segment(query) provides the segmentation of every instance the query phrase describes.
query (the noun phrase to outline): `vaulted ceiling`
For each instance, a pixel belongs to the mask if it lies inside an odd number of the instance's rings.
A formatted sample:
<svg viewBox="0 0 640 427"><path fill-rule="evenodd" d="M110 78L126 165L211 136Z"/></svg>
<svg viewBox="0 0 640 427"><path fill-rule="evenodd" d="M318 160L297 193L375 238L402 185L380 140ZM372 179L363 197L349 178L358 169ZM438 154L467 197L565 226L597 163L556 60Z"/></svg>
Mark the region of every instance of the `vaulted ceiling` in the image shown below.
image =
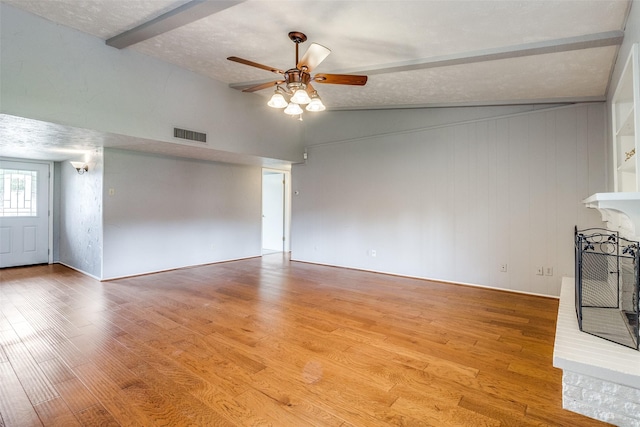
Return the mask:
<svg viewBox="0 0 640 427"><path fill-rule="evenodd" d="M103 39L109 43L172 63L236 87L276 80L279 76L268 71L229 61L226 57L235 56L284 70L295 66L295 47L287 35L289 31L302 31L308 36L308 41L300 46L301 55L313 41L327 47L333 52L314 71L321 73L352 73L369 75L369 80L365 87L319 84L316 88L329 108L339 109L395 108L400 107L570 102L601 100L605 98L630 5L628 0L418 1L265 1L105 0L1 0L10 5ZM266 89L246 96L270 96L274 90Z"/></svg>
<svg viewBox="0 0 640 427"><path fill-rule="evenodd" d="M280 79L282 75L227 60L231 55L271 67L286 70L295 66L295 46L287 35L291 31L302 31L309 39L299 47L301 56L314 41L332 50L330 54L313 73L364 74L370 76L365 86L314 84L328 109L371 109L416 107L567 103L605 100L632 0L363 0L359 1L307 0L0 0L4 3L102 39L114 49L124 49L153 57L225 83L236 89ZM209 160L268 165L273 160L202 148L187 147L169 142L150 141L11 116L0 117L0 148L4 156L54 160L63 160L77 155L78 147L87 150L99 146L114 147ZM274 91L268 88L242 96L268 98Z"/></svg>

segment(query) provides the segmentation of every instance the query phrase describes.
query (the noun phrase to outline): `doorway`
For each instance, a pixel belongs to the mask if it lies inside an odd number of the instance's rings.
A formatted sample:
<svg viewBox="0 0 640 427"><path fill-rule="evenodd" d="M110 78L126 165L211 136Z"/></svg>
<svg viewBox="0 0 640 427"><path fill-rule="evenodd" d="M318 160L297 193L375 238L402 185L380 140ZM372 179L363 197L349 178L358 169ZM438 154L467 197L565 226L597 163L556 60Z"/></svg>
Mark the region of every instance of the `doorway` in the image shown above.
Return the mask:
<svg viewBox="0 0 640 427"><path fill-rule="evenodd" d="M267 169L263 169L262 178L262 253L265 254L289 251L289 199L288 194L290 173L286 171Z"/></svg>
<svg viewBox="0 0 640 427"><path fill-rule="evenodd" d="M50 213L49 204L51 164L25 161L0 160L0 268L39 264L50 262L49 250L50 234Z"/></svg>

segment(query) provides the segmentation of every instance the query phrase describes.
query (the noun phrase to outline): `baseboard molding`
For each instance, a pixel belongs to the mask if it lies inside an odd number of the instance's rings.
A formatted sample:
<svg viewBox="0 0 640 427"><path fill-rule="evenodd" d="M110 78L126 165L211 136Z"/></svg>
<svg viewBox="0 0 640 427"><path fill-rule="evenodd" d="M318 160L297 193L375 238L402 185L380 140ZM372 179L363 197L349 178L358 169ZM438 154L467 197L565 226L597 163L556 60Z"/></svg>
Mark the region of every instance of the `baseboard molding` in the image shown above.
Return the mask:
<svg viewBox="0 0 640 427"><path fill-rule="evenodd" d="M554 299L559 299L559 296L550 295L524 291L509 289L493 287L485 285L470 283L450 281L442 279L437 279L419 276L406 275L390 272L343 266L316 262L303 260L291 259L292 262L297 262L339 268L373 273L421 280L440 283L444 283L454 285L474 287L495 291L520 294L538 297Z"/></svg>
<svg viewBox="0 0 640 427"><path fill-rule="evenodd" d="M165 269L153 271L143 272L134 274L118 276L111 277L100 279L100 281L105 282L114 280L123 279L148 275L166 272L198 267L218 264L249 259L255 258L259 258L263 255L253 255L245 257L238 258L234 258L211 262L207 263L188 265L184 266Z"/></svg>
<svg viewBox="0 0 640 427"><path fill-rule="evenodd" d="M58 262L54 262L54 264L59 264L71 269L96 280L101 281L102 279L78 268L63 262L57 261Z"/></svg>

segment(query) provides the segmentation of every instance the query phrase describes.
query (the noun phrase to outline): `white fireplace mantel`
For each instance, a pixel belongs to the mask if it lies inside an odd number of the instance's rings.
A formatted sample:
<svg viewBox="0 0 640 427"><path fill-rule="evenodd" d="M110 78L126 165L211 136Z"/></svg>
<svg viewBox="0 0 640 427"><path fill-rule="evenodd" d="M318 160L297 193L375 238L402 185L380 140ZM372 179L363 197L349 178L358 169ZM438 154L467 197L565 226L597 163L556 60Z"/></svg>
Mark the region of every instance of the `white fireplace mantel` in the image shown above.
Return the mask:
<svg viewBox="0 0 640 427"><path fill-rule="evenodd" d="M613 231L618 231L622 237L632 240L640 240L640 192L613 192L611 193L596 193L582 201L587 207L597 209L601 214L603 221L607 223L607 228Z"/></svg>

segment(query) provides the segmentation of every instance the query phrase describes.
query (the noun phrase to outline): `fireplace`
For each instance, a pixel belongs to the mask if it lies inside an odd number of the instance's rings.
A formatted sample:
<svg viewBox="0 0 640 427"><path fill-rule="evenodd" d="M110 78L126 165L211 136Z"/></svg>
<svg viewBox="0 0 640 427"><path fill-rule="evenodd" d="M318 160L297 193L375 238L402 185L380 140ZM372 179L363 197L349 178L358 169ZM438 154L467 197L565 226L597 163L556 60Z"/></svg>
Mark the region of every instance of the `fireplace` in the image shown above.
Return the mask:
<svg viewBox="0 0 640 427"><path fill-rule="evenodd" d="M580 330L607 340L638 350L639 346L639 286L640 256L639 243L619 236L618 232L605 229L588 229L579 231L576 227L575 232L576 287L575 292L575 308Z"/></svg>
<svg viewBox="0 0 640 427"><path fill-rule="evenodd" d="M640 426L640 352L638 348L638 243L640 239L640 192L626 193L597 193L584 200L585 206L599 210L607 229L575 230L576 272L575 277L563 277L562 279L554 348L553 365L563 371L562 390L563 408L619 426Z"/></svg>

